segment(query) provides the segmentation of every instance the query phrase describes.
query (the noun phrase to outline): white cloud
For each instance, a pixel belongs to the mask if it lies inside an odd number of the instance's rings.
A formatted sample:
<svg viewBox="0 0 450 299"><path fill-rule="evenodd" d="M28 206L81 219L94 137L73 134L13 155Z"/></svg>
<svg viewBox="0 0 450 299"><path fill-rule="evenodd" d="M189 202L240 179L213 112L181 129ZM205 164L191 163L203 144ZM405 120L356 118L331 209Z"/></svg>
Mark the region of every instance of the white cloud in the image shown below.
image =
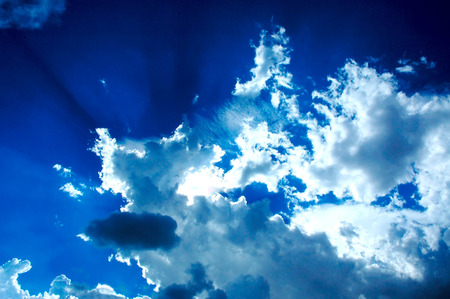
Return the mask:
<svg viewBox="0 0 450 299"><path fill-rule="evenodd" d="M401 211L358 204L345 204L340 206L330 205L322 205L311 208L306 211L300 211L292 219L293 224L310 234L325 232L333 245L337 247L338 256L343 257L366 260L368 267L376 267L381 270L402 277L417 279L423 279L423 273L424 267L421 263L418 253L411 248L428 247L426 240L421 240L420 235L423 230L418 222L422 217L418 211ZM351 235L343 233L346 228L350 228Z"/></svg>
<svg viewBox="0 0 450 299"><path fill-rule="evenodd" d="M91 180L81 179L82 183L77 174L73 172L70 167L65 167L59 164L55 164L53 167L58 173L62 177L66 179L65 181L70 180L71 182L66 183L58 189L69 194L70 197L77 198L83 196L86 192L95 191L100 194L102 194L106 191L102 187L94 186L90 185L92 184ZM142 153L136 151L137 156Z"/></svg>
<svg viewBox="0 0 450 299"><path fill-rule="evenodd" d="M19 275L20 274L28 272L31 268L31 264L27 261L22 261L18 259L13 259L1 266L0 271L0 294L5 297L10 298L18 298L29 297L29 292L22 290L17 280Z"/></svg>
<svg viewBox="0 0 450 299"><path fill-rule="evenodd" d="M396 70L397 72L402 73L413 73L415 72L413 66L409 65L403 65L405 66L397 67Z"/></svg>
<svg viewBox="0 0 450 299"><path fill-rule="evenodd" d="M0 0L0 28L7 28L16 27L22 29L39 29L49 18L58 16L65 11L65 0L42 0L34 1L6 0Z"/></svg>
<svg viewBox="0 0 450 299"><path fill-rule="evenodd" d="M446 125L449 112L448 97L429 97L416 94L410 98L397 89L394 77L388 73L379 74L367 65L360 66L351 60L342 68L339 79L330 79L332 83L326 92L313 92L313 97L324 102L315 104L315 109L326 118L326 124L320 124L313 118L304 121L309 128L308 137L312 143L314 151L313 160L307 170L299 169L299 177L303 179L311 191L315 189L317 194L325 194L332 191L339 197L349 194L357 201L371 202L379 195L383 195L399 184L409 182L414 178L413 164L421 163L424 158L423 150L429 148L426 139L436 135L436 129Z"/></svg>
<svg viewBox="0 0 450 299"><path fill-rule="evenodd" d="M64 275L57 276L51 283L49 291L42 294L34 295L30 295L29 290L23 290L18 281L19 275L28 272L31 268L30 262L26 260L21 260L14 258L0 267L0 298L17 299L53 299L66 298L75 299L90 298L103 299L126 298L125 295L117 294L112 287L104 284L98 284L96 288L89 290L84 286L73 282Z"/></svg>
<svg viewBox="0 0 450 299"><path fill-rule="evenodd" d="M422 251L437 250L442 230L450 225L448 217L450 176L449 154L450 104L448 95L423 96L418 93L410 97L399 91L394 77L388 73L379 74L366 65L360 66L351 60L341 69L338 79L331 79L331 84L327 92L314 92L312 96L322 101L315 104L315 109L327 119L322 125L313 117L304 121L309 129L308 136L312 143L314 152L310 163L294 169L293 173L304 181L307 186L305 196L311 200L317 195L332 192L339 198L349 197L355 200L340 206L332 205L318 206L305 211L299 209L294 221L307 233L326 232L333 245L337 246L340 255L375 260L379 267L417 279L422 277L423 267L417 254L411 254L411 248L422 248ZM389 206L385 208L370 207L370 203L398 185L407 182L416 183L421 197L420 204L426 208L426 212L410 211L400 211ZM357 237L350 239L341 235L339 229L344 223L349 223L358 230Z"/></svg>
<svg viewBox="0 0 450 299"><path fill-rule="evenodd" d="M247 282L268 290L272 298L330 297L340 295L358 298L380 296L407 297L427 288L432 275L429 266L439 248L440 240L448 241L449 186L450 100L448 95L407 95L399 90L394 76L390 73L379 73L365 64L348 61L326 91L313 91L315 113L301 114L297 100L303 100L291 82L292 75L283 68L289 63L287 40L283 28L273 35L263 32L256 53L252 79L245 83L237 83L234 93L237 97L210 121L198 122L191 128L187 122L179 126L170 137L141 140L114 140L105 129L96 129L99 136L93 151L102 158L102 188L122 195L129 203L121 210L137 213L158 213L172 217L178 224L176 232L181 238L180 244L168 251L118 250L117 260L137 260L145 278L165 291L174 284L190 292L188 271L195 262L202 264L215 290L233 294L240 292ZM286 226L281 217L270 212L268 201L263 199L249 206L244 197L225 196L220 192L244 187L254 182L265 183L270 192L285 190L296 207L290 226ZM402 209L403 201L397 192L392 203L384 207L371 206L377 197L388 194L402 183L416 184L425 212ZM295 200L314 202L322 195L330 192L342 200L341 204L314 205L307 209ZM306 128L311 150L302 145L293 145L291 126ZM298 177L306 186L304 193L289 185L288 175ZM220 163L229 152L233 154L228 168L220 168ZM257 97L264 92L271 96L270 102ZM411 288L399 287L410 283Z"/></svg>
<svg viewBox="0 0 450 299"><path fill-rule="evenodd" d="M338 258L324 236L305 237L299 230L286 227L280 216L272 217L266 201L248 206L243 198L235 203L215 192L207 193L206 197L196 197L188 207L186 198L174 192L189 176L191 169L211 169L211 163L221 156L220 150L194 143L195 133L183 127L173 133L172 137L145 143L145 158L138 158L118 141L115 145L119 151L111 154L112 160L104 161L121 167L112 167L111 178L121 178L120 184L131 186L125 195L131 203L126 209L132 212L147 212L167 214L178 222L177 234L182 238L181 244L169 251L120 251L121 258L135 258L144 270L144 276L150 281L160 285L164 288L175 283L182 284L187 281L185 270L198 261L206 267L208 276L214 283L215 287L233 293L240 277L252 277L252 281L261 277L274 287L270 289L272 297L297 298L302 295L305 289L312 290L307 281L299 280L298 275L293 273L281 276L273 271L274 267L294 266L298 272L306 271L315 277L313 266L305 263L305 259L318 260L331 273ZM272 160L272 155L281 161L283 157L274 149L281 146L290 147L286 136L269 132L267 124L261 124L254 128L247 126L237 140L241 153L235 160L231 172L236 178L233 184L243 186L254 180L258 180L259 176L275 189L277 181L285 175L285 171L277 175L277 168L283 168L279 162L274 162L267 171L259 172L257 166L246 172L244 165L256 165L266 159ZM177 173L168 181L160 175L159 167L163 168L166 173ZM328 292L337 282L335 275L323 291ZM227 182L225 174L218 177L225 187ZM208 183L206 174L199 183ZM192 148L192 152L186 147L187 143ZM282 265L278 265L279 259L283 260ZM186 158L190 153L194 159ZM202 159L196 160L197 154Z"/></svg>
<svg viewBox="0 0 450 299"><path fill-rule="evenodd" d="M121 180L112 176L114 170L114 166L112 161L114 153L118 148L115 139L111 138L107 129L99 128L95 130L99 136L94 146L91 150L102 159L102 169L99 174L102 181L101 188L106 191L110 190L114 193L120 193L125 197L126 192L128 188Z"/></svg>
<svg viewBox="0 0 450 299"><path fill-rule="evenodd" d="M367 262L358 266L376 267L386 275L390 273L420 279L424 270L419 257L407 253L415 246L425 243L419 239L419 225L412 227L404 218L422 221L420 212L389 212L384 209L360 205L336 207L331 205L329 210L318 208L307 213L301 210L293 220L294 226L287 228L279 216L269 220L270 212L264 203L248 206L243 198L236 204L212 191L204 192L206 198L198 197L187 207L185 197L167 191L166 186L156 187L160 178L148 175L145 171L148 161L136 159L132 151L116 157L114 163L122 165L111 174L128 180L123 182L130 186L127 196L133 203L127 209L136 212L157 212L167 214L177 220L178 226L177 232L182 238L180 245L168 252L121 252L121 258L125 257L137 259L144 270L144 276L150 281L166 287L174 283L183 283L187 280L185 272L193 262L199 262L207 266L208 274L217 288L227 290L240 275L263 276L270 286L275 286L271 291L272 298L285 297L290 293L293 298L304 295L307 281L297 281L297 273L306 272L312 275L313 266L309 264L303 265L305 259L317 261L324 269L340 263L351 265L355 263L350 258ZM260 151L269 151L277 146L282 146L292 152L296 149L281 135L270 135L267 125L261 124L255 128L247 127L237 141L243 154L236 161L248 159L262 160L271 158L260 158ZM199 177L187 186L204 183L208 185L208 170L215 158L212 154L205 163L183 168L186 174L177 176L171 185L173 190L182 182L187 183L192 166L204 173L204 177ZM172 137L163 139L171 143L163 159L170 157L170 148L176 154L188 142L189 135L184 135L177 131ZM146 145L145 152L151 156L154 150L158 153L161 142L154 141ZM296 269L292 275L287 274L281 277L273 272L274 267ZM354 227L356 237L349 240L349 233L341 237L341 228ZM325 236L313 235L325 231L330 240L338 249L337 256ZM172 173L178 166L173 163L163 165L168 173ZM227 174L220 173L218 186L225 186L223 179ZM273 171L267 171L265 178L270 186L270 175L274 175ZM295 226L302 228L310 237L303 235ZM351 283L364 284L359 277ZM142 168L135 165L136 161L142 161ZM404 235L397 235L404 229L408 230ZM387 240L382 236L390 232ZM279 258L286 263L279 265ZM280 179L275 175L274 183ZM326 288L322 292L333 292ZM330 260L323 261L324 255ZM194 148L203 148L199 144ZM336 278L326 277L331 281Z"/></svg>
<svg viewBox="0 0 450 299"><path fill-rule="evenodd" d="M289 50L285 45L288 43L288 39L285 34L285 30L283 27L279 27L277 32L269 36L267 32L263 31L261 34L261 39L258 47L255 47L256 56L254 60L255 64L255 67L251 69L252 79L242 84L238 78L233 95L243 97L254 98L259 96L260 92L269 87L265 84L269 79L273 77L277 84L291 89L291 76L285 73L283 66L290 63Z"/></svg>
<svg viewBox="0 0 450 299"><path fill-rule="evenodd" d="M79 237L81 239L86 242L90 241L89 235L88 237L87 235L82 233L83 234L78 234L77 237Z"/></svg>
<svg viewBox="0 0 450 299"><path fill-rule="evenodd" d="M66 168L59 164L55 164L53 167L61 176L66 177L71 177L72 173L71 168Z"/></svg>
<svg viewBox="0 0 450 299"><path fill-rule="evenodd" d="M79 190L74 187L72 183L67 183L63 185L59 190L61 190L64 192L68 193L70 197L76 198L83 195L83 193Z"/></svg>
<svg viewBox="0 0 450 299"><path fill-rule="evenodd" d="M292 145L287 137L283 132L279 133L270 133L267 123L263 122L254 127L248 122L243 122L241 134L234 141L238 149L236 158L231 160L231 169L225 172L224 170L214 165L214 163L219 161L225 152L219 147L215 145L216 154L215 158L211 160L210 164L201 168L193 168L188 170L180 184L177 192L191 198L194 196L211 196L216 192L238 188L242 188L254 182L258 182L265 183L268 187L269 191L274 192L278 191L278 182L289 173L286 163L286 156L278 151L280 147L289 149Z"/></svg>

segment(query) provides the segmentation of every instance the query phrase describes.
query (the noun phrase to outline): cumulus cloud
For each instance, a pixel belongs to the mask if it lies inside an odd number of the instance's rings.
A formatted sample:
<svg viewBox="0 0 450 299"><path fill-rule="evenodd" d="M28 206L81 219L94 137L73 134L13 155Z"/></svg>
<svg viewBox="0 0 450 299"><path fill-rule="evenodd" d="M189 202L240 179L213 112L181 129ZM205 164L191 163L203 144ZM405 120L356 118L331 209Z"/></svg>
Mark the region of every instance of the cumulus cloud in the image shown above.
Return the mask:
<svg viewBox="0 0 450 299"><path fill-rule="evenodd" d="M59 275L52 281L50 289L48 294L59 296L56 298L85 298L110 299L127 298L123 295L117 294L112 287L104 284L98 284L95 288L90 290L80 284L74 283L68 278L64 275Z"/></svg>
<svg viewBox="0 0 450 299"><path fill-rule="evenodd" d="M178 224L170 217L157 214L141 213L143 214L129 213L118 213L110 215L107 219L101 220L93 220L86 229L85 235L87 236L100 246L110 246L115 248L128 249L156 249L160 248L164 250L168 250L174 247L180 242L180 238L174 233Z"/></svg>
<svg viewBox="0 0 450 299"><path fill-rule="evenodd" d="M449 152L445 149L449 143L448 135L445 130L450 124L450 104L448 95L423 95L416 93L410 97L398 90L395 77L389 73L380 74L366 64L360 65L351 60L341 69L338 78L330 78L331 84L328 90L312 94L318 100L313 107L326 119L320 123L314 116L304 120L309 129L308 136L313 146L312 161L300 167L293 167L293 174L301 178L308 187L303 195L311 200L316 196L331 192L339 198L351 198L342 206L316 206L305 212L299 209L294 221L308 233L326 232L341 255L377 260L382 262L378 267L389 269L400 275L404 275L418 279L422 277L424 267L415 251L437 250L442 230L449 226L447 210L449 200L448 189ZM419 192L418 204L426 208L425 212L398 209L403 203L394 204L399 200L395 195L390 198L392 204L386 207L374 207L370 205L380 196L387 194L397 186L406 183L416 184ZM357 228L358 236L350 239L340 233L338 229L348 221Z"/></svg>
<svg viewBox="0 0 450 299"><path fill-rule="evenodd" d="M0 0L0 28L36 29L41 28L43 24L51 18L58 16L64 12L65 8L65 0L42 0L34 1L12 0Z"/></svg>
<svg viewBox="0 0 450 299"><path fill-rule="evenodd" d="M317 187L322 194L332 191L341 198L345 193L350 193L356 201L371 201L378 195L383 195L398 184L411 181L417 170L413 167L423 159L423 150L434 148L425 140L431 136L436 137L437 129L448 124L449 109L448 96L425 96L418 94L408 97L402 92L397 90L397 84L392 74L388 73L379 74L367 65L360 66L353 61L349 61L341 70L339 78L330 78L331 84L326 92L314 92L313 97L322 101L314 104L315 109L327 120L322 125L313 118L305 122L309 129L308 134L314 149L314 156L308 172L312 180L307 179L308 188ZM436 121L430 121L431 117Z"/></svg>
<svg viewBox="0 0 450 299"><path fill-rule="evenodd" d="M21 298L30 296L27 290L22 290L17 280L19 275L27 272L31 269L31 265L29 261L24 261L14 258L1 266L0 271L0 292L4 297L11 298Z"/></svg>
<svg viewBox="0 0 450 299"><path fill-rule="evenodd" d="M102 160L102 188L122 195L127 201L119 217L146 213L166 215L176 223L176 234L183 240L169 251L118 246L118 257L123 260L135 259L149 282L159 285L161 297L173 296L223 298L256 298L327 298L334 297L369 298L382 296L403 298L419 294L439 294L448 289L449 279L445 269L438 269L435 260L448 265L449 189L450 99L448 95L415 94L408 96L399 89L393 73L378 73L374 68L348 60L326 90L313 91L311 100L297 94L298 90L291 81L292 75L286 71L290 51L284 29L278 27L275 33L262 32L259 46L255 48L255 67L251 70L252 78L244 83L238 82L233 93L236 97L211 120L200 119L192 125L183 122L169 137L143 140L116 140L104 129L97 129L98 137L93 150ZM228 191L245 187L256 182L265 184L269 192L282 194L289 199L292 215L288 226L282 217L271 212L269 199L262 198L249 205L245 197ZM410 184L417 189L417 197L411 199L422 209L409 209L398 190L400 184ZM312 101L312 111L306 112L300 110L297 99ZM337 203L321 204L323 196L335 196ZM386 205L376 204L381 196L389 198ZM119 225L111 229L111 236L121 229Z"/></svg>
<svg viewBox="0 0 450 299"><path fill-rule="evenodd" d="M103 284L98 284L96 288L92 289L88 289L83 285L74 283L64 275L57 276L52 282L49 290L37 295L30 295L29 290L23 290L18 281L19 275L28 272L31 268L31 263L27 260L21 260L14 258L0 267L0 298L17 299L55 299L64 298L111 299L126 298L124 295L118 294L110 286Z"/></svg>

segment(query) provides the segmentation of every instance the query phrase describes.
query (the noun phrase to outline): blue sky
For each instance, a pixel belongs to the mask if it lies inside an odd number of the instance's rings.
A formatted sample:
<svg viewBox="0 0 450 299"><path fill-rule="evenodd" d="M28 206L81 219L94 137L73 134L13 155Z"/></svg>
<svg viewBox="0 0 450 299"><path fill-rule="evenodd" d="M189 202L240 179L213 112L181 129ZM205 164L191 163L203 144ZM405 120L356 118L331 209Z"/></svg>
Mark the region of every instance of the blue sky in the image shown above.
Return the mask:
<svg viewBox="0 0 450 299"><path fill-rule="evenodd" d="M315 298L442 297L449 293L450 199L450 121L448 20L440 1L421 3L401 1L150 1L34 1L0 0L0 171L1 204L0 297L13 298Z"/></svg>

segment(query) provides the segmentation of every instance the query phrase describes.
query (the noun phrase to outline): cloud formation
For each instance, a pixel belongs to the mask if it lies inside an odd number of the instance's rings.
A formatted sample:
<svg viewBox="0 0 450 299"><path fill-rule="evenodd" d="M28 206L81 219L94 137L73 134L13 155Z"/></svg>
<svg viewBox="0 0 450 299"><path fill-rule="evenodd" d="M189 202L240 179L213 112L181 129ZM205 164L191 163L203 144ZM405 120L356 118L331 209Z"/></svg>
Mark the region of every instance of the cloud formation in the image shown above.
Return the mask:
<svg viewBox="0 0 450 299"><path fill-rule="evenodd" d="M22 290L17 280L19 275L27 272L31 269L31 265L29 261L23 261L15 258L3 264L0 268L0 294L7 298L25 298L30 296L29 292L25 290Z"/></svg>
<svg viewBox="0 0 450 299"><path fill-rule="evenodd" d="M199 118L194 122L185 121L168 137L137 140L115 140L106 129L96 129L98 137L92 149L102 160L102 189L121 195L127 201L120 211L105 219L91 222L84 234L99 245L117 249L116 260L123 262L135 259L148 282L157 285L158 298L338 298L379 298L440 297L450 289L449 257L450 163L450 96L446 94L407 94L400 90L395 76L388 72L379 73L375 68L349 59L331 80L329 87L306 96L292 82L292 75L285 69L290 61L287 35L282 27L277 27L274 33L262 32L260 44L255 48L255 64L248 82L238 81L233 92L235 98L209 120ZM278 196L248 200L241 191L255 183L267 185L267 192ZM286 200L289 214L277 215L270 205L281 197ZM59 277L53 289L70 289L67 278ZM100 286L96 292L119 296L106 286ZM410 198L401 192L403 185L415 190ZM306 111L300 107L299 100L312 104Z"/></svg>
<svg viewBox="0 0 450 299"><path fill-rule="evenodd" d="M44 23L50 18L58 16L65 11L65 0L42 0L34 1L12 0L0 0L0 28L38 29L41 28Z"/></svg>
<svg viewBox="0 0 450 299"><path fill-rule="evenodd" d="M103 284L99 284L93 289L88 289L84 285L72 282L71 280L64 275L57 276L51 283L49 291L35 295L30 295L29 290L23 290L18 281L18 276L29 271L31 268L31 263L26 260L21 260L14 258L0 267L0 298L17 299L58 299L62 298L105 299L121 299L126 298L124 295L118 294L110 286ZM137 297L134 299L149 299L149 297L145 296L143 297Z"/></svg>
<svg viewBox="0 0 450 299"><path fill-rule="evenodd" d="M136 259L148 281L162 286L161 297L175 291L192 297L201 291L194 290L185 269L200 262L210 282L205 290L214 289L232 298L238 294L243 298L255 296L277 298L328 298L332 296L365 297L382 296L402 297L429 291L433 282L446 289L448 278L438 279L431 269L435 256L447 252L448 218L449 155L450 103L448 95L414 94L410 96L399 90L395 76L390 73L379 73L367 64L361 65L350 59L340 70L327 89L312 92L312 110L304 113L298 105L298 89L291 81L292 75L284 68L289 62L288 40L283 29L278 27L275 33L262 32L260 45L255 48L255 65L249 82L238 82L233 93L236 97L210 121L197 121L193 127L186 121L169 138L119 141L112 138L106 129L97 130L99 137L93 150L103 159L101 176L104 189L122 194L128 203L122 210L126 212L156 212L171 216L179 224L177 231L183 241L169 252L144 251L120 252L123 256ZM270 193L281 192L289 200L292 214L289 226L269 209L270 201L262 199L248 205L245 197L233 197L233 189L245 187L255 182L265 184ZM397 189L402 184L409 184L417 189L417 197L408 199L423 209L411 209ZM325 196L335 196L337 203L317 204ZM205 128L218 128L222 136L205 134ZM388 196L388 204L382 206L375 204L381 196ZM446 254L440 256L442 263L449 263ZM228 156L229 162L226 168L223 163ZM402 284L411 287L404 291Z"/></svg>
<svg viewBox="0 0 450 299"><path fill-rule="evenodd" d="M326 232L341 254L356 257L375 258L383 262L382 268L392 269L399 274L415 278L422 278L423 267L416 249L425 252L438 249L442 234L450 225L447 213L449 201L448 187L450 166L448 149L449 138L446 132L450 127L450 104L448 95L424 95L417 93L409 96L398 90L395 77L389 73L380 74L366 64L361 66L350 60L340 71L338 78L330 78L331 84L327 91L313 93L313 97L318 99L314 107L325 119L322 123L311 117L301 121L309 127L308 135L314 150L312 161L302 168L294 168L293 174L300 178L308 186L304 196L308 198L331 192L339 198L351 198L349 202L341 206L316 206L305 212L299 210L294 222L310 233ZM404 209L407 205L396 191L390 197L390 204L385 207L372 207L378 197L388 194L399 185L407 183L414 185L418 188L418 198L412 199L426 211ZM349 222L358 229L358 237L349 239L339 233L339 228Z"/></svg>
<svg viewBox="0 0 450 299"><path fill-rule="evenodd" d="M158 214L154 214L144 213L140 214L132 213L115 213L110 215L107 219L99 220L95 220L90 223L86 229L85 234L99 246L106 246L123 249L142 249L153 250L158 249L169 250L176 246L180 242L180 238L176 235L175 231L177 227L177 223L171 217Z"/></svg>

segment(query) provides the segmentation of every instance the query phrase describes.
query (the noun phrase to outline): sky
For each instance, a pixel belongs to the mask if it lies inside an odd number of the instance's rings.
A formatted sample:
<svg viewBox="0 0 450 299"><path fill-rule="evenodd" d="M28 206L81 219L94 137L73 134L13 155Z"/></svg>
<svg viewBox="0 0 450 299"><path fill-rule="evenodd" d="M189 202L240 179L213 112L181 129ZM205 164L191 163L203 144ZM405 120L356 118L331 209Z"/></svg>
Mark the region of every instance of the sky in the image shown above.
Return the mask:
<svg viewBox="0 0 450 299"><path fill-rule="evenodd" d="M0 0L0 206L0 298L211 298L444 298L450 295L450 88L449 25L445 7L437 1L238 1Z"/></svg>

